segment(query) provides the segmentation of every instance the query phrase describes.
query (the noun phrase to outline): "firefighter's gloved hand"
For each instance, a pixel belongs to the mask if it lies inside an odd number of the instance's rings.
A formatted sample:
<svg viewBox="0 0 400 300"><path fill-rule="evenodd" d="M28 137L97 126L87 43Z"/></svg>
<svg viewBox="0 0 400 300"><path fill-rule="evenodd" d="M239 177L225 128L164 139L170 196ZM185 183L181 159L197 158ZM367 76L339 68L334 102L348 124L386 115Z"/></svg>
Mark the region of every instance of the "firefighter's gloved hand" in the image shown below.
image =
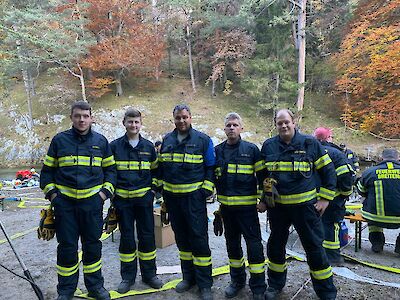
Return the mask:
<svg viewBox="0 0 400 300"><path fill-rule="evenodd" d="M170 223L169 216L167 208L165 201L163 201L160 206L161 208L161 222L166 225L168 225Z"/></svg>
<svg viewBox="0 0 400 300"><path fill-rule="evenodd" d="M117 218L116 209L112 206L110 206L108 210L107 215L104 221L104 228L105 232L109 234L110 233L114 231L117 227L118 220Z"/></svg>
<svg viewBox="0 0 400 300"><path fill-rule="evenodd" d="M47 209L42 209L40 212L41 219L40 220L39 226L37 230L38 235L38 239L42 239L48 241L55 237L55 221L53 209L51 207Z"/></svg>
<svg viewBox="0 0 400 300"><path fill-rule="evenodd" d="M217 210L213 213L215 217L213 222L214 234L217 236L221 236L223 233L223 221L220 210Z"/></svg>
<svg viewBox="0 0 400 300"><path fill-rule="evenodd" d="M263 182L263 191L261 199L262 202L266 203L267 207L271 208L275 207L275 201L279 196L279 194L276 188L277 182L275 179L271 178L265 178Z"/></svg>

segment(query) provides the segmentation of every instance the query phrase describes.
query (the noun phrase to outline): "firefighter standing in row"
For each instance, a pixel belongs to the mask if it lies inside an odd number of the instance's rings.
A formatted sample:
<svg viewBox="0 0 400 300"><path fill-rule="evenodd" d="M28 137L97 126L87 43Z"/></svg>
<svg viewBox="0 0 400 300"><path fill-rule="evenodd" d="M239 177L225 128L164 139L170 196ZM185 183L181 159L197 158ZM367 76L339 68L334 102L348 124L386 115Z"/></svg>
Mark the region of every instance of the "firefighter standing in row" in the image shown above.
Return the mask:
<svg viewBox="0 0 400 300"><path fill-rule="evenodd" d="M262 170L264 166L258 147L252 143L242 140L240 134L243 129L242 118L236 113L229 113L225 118L225 124L224 131L228 139L215 147L216 159L216 186L218 200L221 204L219 210L222 217L229 260L231 282L225 290L225 297L234 298L246 283L245 260L241 245L242 234L246 242L250 276L249 285L253 295L253 299L264 299L264 293L266 289L265 276L265 260L257 209L258 193L258 184L256 173Z"/></svg>
<svg viewBox="0 0 400 300"><path fill-rule="evenodd" d="M136 281L138 259L143 282L153 288L158 289L163 285L161 281L156 275L156 251L154 229L153 204L155 186L153 180L156 180L157 160L156 152L153 143L141 136L142 118L140 111L129 107L124 114L123 124L126 130L125 135L115 140L110 144L116 164L117 172L117 182L115 188L115 197L112 202L115 208L121 235L119 254L121 265L121 274L122 280L117 289L119 293L123 294L129 291ZM135 241L135 223L137 231L138 247Z"/></svg>
<svg viewBox="0 0 400 300"><path fill-rule="evenodd" d="M372 251L377 253L382 252L385 242L385 237L383 232L383 228L394 229L400 228L400 169L399 154L396 149L391 148L383 150L382 155L383 161L363 172L362 176L358 181L357 186L358 192L365 198L361 212L363 217L368 221L369 239L372 245ZM396 241L394 253L400 254L400 233Z"/></svg>
<svg viewBox="0 0 400 300"><path fill-rule="evenodd" d="M201 299L206 300L214 299L211 291L212 281L212 275L211 252L209 247L208 230L208 221L206 205L206 198L212 194L214 189L214 175L215 155L212 141L208 136L192 128L191 123L191 113L188 105L177 105L172 112L176 129L164 136L159 158L160 175L159 179L163 186L163 196L174 233L180 256L183 279L176 287L176 292L181 293L186 291L196 284L200 288Z"/></svg>
<svg viewBox="0 0 400 300"><path fill-rule="evenodd" d="M65 300L72 299L78 283L79 270L78 247L78 240L81 238L83 256L82 256L84 280L89 296L96 299L111 299L108 291L103 287L104 281L101 272L102 263L101 256L102 244L100 240L103 223L103 204L106 199L112 197L116 179L115 162L109 145L105 137L91 129L92 118L90 105L82 100L72 104L71 113L72 128L56 135L52 140L42 168L40 179L40 186L54 209L55 219L55 228L58 245L57 250L58 300Z"/></svg>
<svg viewBox="0 0 400 300"><path fill-rule="evenodd" d="M268 288L265 294L266 299L276 299L286 283L287 269L285 248L289 234L289 228L293 224L299 236L306 253L312 281L317 296L321 299L335 299L337 291L333 283L333 273L322 244L323 238L323 229L320 216L325 210L335 195L336 180L335 169L329 156L315 138L301 134L295 127L295 122L293 113L286 109L277 111L274 120L279 134L265 141L261 151L262 156L265 161L267 179L271 178L277 182L275 186L280 196L275 199L275 204L270 204L268 210L268 218L271 231L267 246L267 252L269 261L268 268ZM317 183L314 176L320 176L321 185L317 196ZM265 210L267 206L264 202L260 202L259 211Z"/></svg>
<svg viewBox="0 0 400 300"><path fill-rule="evenodd" d="M321 143L331 158L335 168L337 177L337 183L335 197L330 203L322 216L322 221L324 228L324 237L323 246L327 254L328 260L331 265L341 265L344 261L340 253L339 228L339 222L343 220L346 211L345 204L346 201L352 192L353 178L353 173L352 168L349 164L347 158L340 148L332 142L332 132L329 128L319 127L314 131L314 135Z"/></svg>
<svg viewBox="0 0 400 300"><path fill-rule="evenodd" d="M358 173L360 170L359 159L357 155L343 143L342 142L339 146L344 153L348 160L348 161L355 172L356 173Z"/></svg>

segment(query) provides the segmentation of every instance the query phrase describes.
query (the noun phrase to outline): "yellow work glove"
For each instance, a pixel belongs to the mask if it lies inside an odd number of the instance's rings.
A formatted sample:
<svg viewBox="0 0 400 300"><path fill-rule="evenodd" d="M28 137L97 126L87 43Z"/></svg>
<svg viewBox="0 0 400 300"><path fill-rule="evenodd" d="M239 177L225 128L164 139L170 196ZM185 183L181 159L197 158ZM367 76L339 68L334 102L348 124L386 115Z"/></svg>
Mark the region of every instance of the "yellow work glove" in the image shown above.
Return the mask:
<svg viewBox="0 0 400 300"><path fill-rule="evenodd" d="M221 213L219 209L215 211L213 213L215 217L213 223L214 230L214 234L217 236L221 236L223 233L223 221Z"/></svg>
<svg viewBox="0 0 400 300"><path fill-rule="evenodd" d="M163 201L160 206L161 208L160 215L161 213L161 222L166 225L168 225L170 223L169 216L167 208L165 201Z"/></svg>
<svg viewBox="0 0 400 300"><path fill-rule="evenodd" d="M117 227L118 221L117 217L116 210L113 206L110 206L108 210L107 215L104 221L104 228L105 232L109 234L110 233L114 231Z"/></svg>
<svg viewBox="0 0 400 300"><path fill-rule="evenodd" d="M41 219L40 220L39 226L37 230L38 235L38 239L42 239L48 241L55 237L55 222L54 213L51 207L47 209L42 209L40 212Z"/></svg>
<svg viewBox="0 0 400 300"><path fill-rule="evenodd" d="M275 186L276 186L277 182L275 179L271 178L265 178L263 182L263 191L261 199L261 201L265 202L268 208L272 208L275 207L275 199L279 197L279 194Z"/></svg>

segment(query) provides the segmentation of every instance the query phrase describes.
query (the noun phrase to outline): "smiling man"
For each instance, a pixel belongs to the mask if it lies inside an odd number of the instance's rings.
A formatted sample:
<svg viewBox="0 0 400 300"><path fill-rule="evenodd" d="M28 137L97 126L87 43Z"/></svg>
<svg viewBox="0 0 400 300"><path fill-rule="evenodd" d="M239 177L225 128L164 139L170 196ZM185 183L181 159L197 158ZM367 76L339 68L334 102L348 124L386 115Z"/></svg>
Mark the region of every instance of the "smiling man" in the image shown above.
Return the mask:
<svg viewBox="0 0 400 300"><path fill-rule="evenodd" d="M126 111L122 122L126 130L125 135L112 142L111 147L116 162L117 172L117 179L115 195L113 202L117 215L121 237L119 249L121 265L120 271L122 279L117 291L122 294L127 293L136 281L138 259L143 282L153 288L158 289L163 285L156 275L156 254L153 211L154 187L153 182L157 168L157 157L153 143L141 136L140 131L142 127L142 117L140 111L130 107ZM137 230L138 248L135 241L135 222Z"/></svg>
<svg viewBox="0 0 400 300"><path fill-rule="evenodd" d="M212 194L214 189L214 175L215 155L212 141L207 135L192 128L191 123L192 119L190 109L187 105L177 105L172 112L176 128L164 137L159 157L160 163L159 179L163 186L163 196L170 218L180 256L183 279L176 287L176 292L181 293L186 291L196 284L200 288L201 299L206 300L214 299L211 292L212 280L211 255L208 238L208 222L206 204L206 198Z"/></svg>
<svg viewBox="0 0 400 300"><path fill-rule="evenodd" d="M253 295L253 299L264 299L264 293L266 289L265 276L265 264L260 227L256 205L258 196L257 179L256 174L260 175L264 166L259 150L255 144L242 140L240 134L243 129L242 119L239 114L233 112L226 115L224 131L228 139L215 147L216 157L216 186L220 208L220 212L222 217L229 260L231 282L225 290L225 297L230 298L236 297L246 283L245 260L241 244L242 234L246 242L250 276L249 285Z"/></svg>
<svg viewBox="0 0 400 300"><path fill-rule="evenodd" d="M79 267L80 263L78 257L78 240L81 239L83 255L82 260L85 286L87 287L89 296L96 299L110 299L109 293L103 286L104 280L101 273L102 262L101 257L102 244L100 240L103 223L103 204L106 199L112 197L116 179L115 162L107 139L102 135L91 130L92 118L90 105L82 100L72 104L70 118L72 122L72 128L56 135L52 140L42 168L40 179L40 186L54 209L55 221L55 227L58 244L57 250L58 300L65 300L72 299L78 283Z"/></svg>
<svg viewBox="0 0 400 300"><path fill-rule="evenodd" d="M265 177L274 180L276 189L280 196L275 200L275 204L268 207L268 220L270 224L271 232L267 246L267 252L269 261L268 268L268 288L266 292L266 299L276 299L286 283L287 268L285 248L289 234L289 228L293 224L299 236L306 253L314 289L318 297L325 300L336 298L336 289L333 283L333 273L322 245L323 237L323 230L321 216L335 195L336 179L335 169L329 156L314 137L302 134L297 130L294 116L292 112L286 109L278 110L275 116L275 124L279 135L266 140L263 145L261 153L265 161L266 173ZM262 202L259 206L260 211L265 210L266 204ZM320 180L316 181L315 176L319 176ZM319 192L317 195L317 187L320 186Z"/></svg>

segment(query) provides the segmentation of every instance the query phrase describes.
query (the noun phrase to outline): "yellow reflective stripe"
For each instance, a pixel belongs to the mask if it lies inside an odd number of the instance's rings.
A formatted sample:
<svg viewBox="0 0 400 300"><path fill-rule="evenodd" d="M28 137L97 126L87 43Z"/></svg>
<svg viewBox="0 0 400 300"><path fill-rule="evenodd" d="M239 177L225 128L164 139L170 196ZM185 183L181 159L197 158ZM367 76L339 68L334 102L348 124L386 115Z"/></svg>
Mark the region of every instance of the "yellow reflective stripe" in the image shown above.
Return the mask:
<svg viewBox="0 0 400 300"><path fill-rule="evenodd" d="M297 194L287 195L280 195L276 200L275 198L275 202L283 204L293 204L306 202L312 200L317 197L317 194L316 189L314 189L310 191Z"/></svg>
<svg viewBox="0 0 400 300"><path fill-rule="evenodd" d="M115 190L115 194L123 198L135 198L142 197L152 188L148 187L144 187L146 188L143 188L135 190L127 190L118 188Z"/></svg>
<svg viewBox="0 0 400 300"><path fill-rule="evenodd" d="M102 158L100 157L80 156L74 156L70 156L59 157L58 159L58 163L59 167L80 166L96 166L98 167L102 166Z"/></svg>
<svg viewBox="0 0 400 300"><path fill-rule="evenodd" d="M193 264L197 266L203 266L203 267L207 266L211 266L212 262L211 260L211 256L207 257L197 257L193 256Z"/></svg>
<svg viewBox="0 0 400 300"><path fill-rule="evenodd" d="M222 172L221 167L217 167L215 170L215 175L218 177L222 176Z"/></svg>
<svg viewBox="0 0 400 300"><path fill-rule="evenodd" d="M357 187L361 192L366 193L366 191L365 187L361 184L361 181L358 181L357 186Z"/></svg>
<svg viewBox="0 0 400 300"><path fill-rule="evenodd" d="M184 163L182 162L190 163L194 163L196 164L203 163L203 156L201 155L192 154L184 153L162 153L159 158L161 162L171 162Z"/></svg>
<svg viewBox="0 0 400 300"><path fill-rule="evenodd" d="M83 265L83 273L93 273L101 269L102 265L102 260L100 260L95 263L88 265Z"/></svg>
<svg viewBox="0 0 400 300"><path fill-rule="evenodd" d="M324 240L322 245L323 245L324 248L329 249L340 249L339 232L339 224L335 222L334 225L334 241L332 241Z"/></svg>
<svg viewBox="0 0 400 300"><path fill-rule="evenodd" d="M74 275L79 269L79 266L80 262L78 262L78 263L71 267L63 267L59 265L56 265L57 273L58 275L63 276L65 277Z"/></svg>
<svg viewBox="0 0 400 300"><path fill-rule="evenodd" d="M49 167L56 167L58 166L58 162L57 158L54 158L48 155L45 156L44 165L45 165Z"/></svg>
<svg viewBox="0 0 400 300"><path fill-rule="evenodd" d="M234 164L228 164L227 171L227 173L240 174L253 174L254 172L254 165L250 165Z"/></svg>
<svg viewBox="0 0 400 300"><path fill-rule="evenodd" d="M202 186L203 182L198 182L186 184L175 184L169 183L164 181L163 184L164 190L175 193L187 193L192 192L198 189Z"/></svg>
<svg viewBox="0 0 400 300"><path fill-rule="evenodd" d="M134 261L137 257L137 253L135 250L135 252L127 254L125 253L119 253L119 257L121 262L130 262Z"/></svg>
<svg viewBox="0 0 400 300"><path fill-rule="evenodd" d="M355 171L351 164L347 164L347 166L352 173L355 173Z"/></svg>
<svg viewBox="0 0 400 300"><path fill-rule="evenodd" d="M115 164L114 156L112 154L111 156L104 158L101 163L101 166L105 168L106 167L108 167Z"/></svg>
<svg viewBox="0 0 400 300"><path fill-rule="evenodd" d="M395 224L400 223L400 217L396 216L380 216L361 210L362 215L365 219L378 222L385 223L391 223Z"/></svg>
<svg viewBox="0 0 400 300"><path fill-rule="evenodd" d="M152 183L158 187L161 187L163 185L163 181L159 179L155 178L153 178L152 181Z"/></svg>
<svg viewBox="0 0 400 300"><path fill-rule="evenodd" d="M53 189L57 188L55 187L57 186L53 183L50 183L46 185L43 190L44 194L46 194Z"/></svg>
<svg viewBox="0 0 400 300"><path fill-rule="evenodd" d="M146 161L116 161L116 167L118 171L137 170L150 170L151 168L151 163Z"/></svg>
<svg viewBox="0 0 400 300"><path fill-rule="evenodd" d="M353 190L353 186L351 186L351 189L347 191L336 191L335 193L335 197L340 196L338 195L349 196L352 194Z"/></svg>
<svg viewBox="0 0 400 300"><path fill-rule="evenodd" d="M376 180L378 181L374 181L375 194L376 208L376 214L379 216L383 216L385 215L383 189L383 185L381 180Z"/></svg>
<svg viewBox="0 0 400 300"><path fill-rule="evenodd" d="M201 187L212 192L214 191L214 186L215 186L213 182L206 180L205 179Z"/></svg>
<svg viewBox="0 0 400 300"><path fill-rule="evenodd" d="M243 256L242 258L238 260L236 259L229 259L229 266L233 268L240 268L244 266L245 262L245 260Z"/></svg>
<svg viewBox="0 0 400 300"><path fill-rule="evenodd" d="M270 261L268 263L268 269L270 269L272 271L281 273L285 272L286 268L287 270L287 265L286 261L284 264L277 264Z"/></svg>
<svg viewBox="0 0 400 300"><path fill-rule="evenodd" d="M262 170L266 168L265 164L265 160L259 160L261 161L257 161L254 165L255 171L257 172Z"/></svg>
<svg viewBox="0 0 400 300"><path fill-rule="evenodd" d="M379 232L379 233L383 232L383 228L381 227L370 225L368 225L368 228L369 232Z"/></svg>
<svg viewBox="0 0 400 300"><path fill-rule="evenodd" d="M330 190L323 187L320 187L320 189L318 195L323 198L327 200L333 200L335 196L335 191Z"/></svg>
<svg viewBox="0 0 400 300"><path fill-rule="evenodd" d="M257 204L257 201L258 195L237 196L232 196L218 195L217 198L220 203L230 206L231 205L252 205Z"/></svg>
<svg viewBox="0 0 400 300"><path fill-rule="evenodd" d="M350 154L347 154L347 156L349 159L353 158L353 154L352 153L348 153Z"/></svg>
<svg viewBox="0 0 400 300"><path fill-rule="evenodd" d="M310 162L298 161L291 162L283 161L278 161L276 162L268 162L265 164L266 168L270 171L276 171L289 172L296 171L307 172L311 171L312 165Z"/></svg>
<svg viewBox="0 0 400 300"><path fill-rule="evenodd" d="M179 256L181 260L185 260L190 261L188 260L193 260L192 252L189 252L179 251Z"/></svg>
<svg viewBox="0 0 400 300"><path fill-rule="evenodd" d="M321 270L315 271L310 269L311 276L315 279L318 280L323 280L328 278L332 276L333 275L332 271L332 267L330 265L328 268Z"/></svg>
<svg viewBox="0 0 400 300"><path fill-rule="evenodd" d="M156 250L149 252L142 252L138 251L138 256L140 260L152 260L156 258Z"/></svg>
<svg viewBox="0 0 400 300"><path fill-rule="evenodd" d="M109 182L104 182L103 187L104 188L111 192L112 193L114 193L114 186Z"/></svg>
<svg viewBox="0 0 400 300"><path fill-rule="evenodd" d="M87 189L76 189L61 185L56 184L56 186L61 193L69 197L79 199L88 198L99 192L102 187L102 185L98 185Z"/></svg>
<svg viewBox="0 0 400 300"><path fill-rule="evenodd" d="M343 165L337 168L336 169L336 175L339 176L346 173L350 172L350 171L347 165Z"/></svg>
<svg viewBox="0 0 400 300"><path fill-rule="evenodd" d="M150 169L154 170L155 169L158 167L158 159L155 160L150 162Z"/></svg>
<svg viewBox="0 0 400 300"><path fill-rule="evenodd" d="M322 156L314 162L314 164L317 170L320 169L325 166L332 162L331 159L328 154L326 154Z"/></svg>
<svg viewBox="0 0 400 300"><path fill-rule="evenodd" d="M249 269L250 273L257 274L266 272L265 271L265 263L263 262L264 263L254 264L249 263Z"/></svg>

